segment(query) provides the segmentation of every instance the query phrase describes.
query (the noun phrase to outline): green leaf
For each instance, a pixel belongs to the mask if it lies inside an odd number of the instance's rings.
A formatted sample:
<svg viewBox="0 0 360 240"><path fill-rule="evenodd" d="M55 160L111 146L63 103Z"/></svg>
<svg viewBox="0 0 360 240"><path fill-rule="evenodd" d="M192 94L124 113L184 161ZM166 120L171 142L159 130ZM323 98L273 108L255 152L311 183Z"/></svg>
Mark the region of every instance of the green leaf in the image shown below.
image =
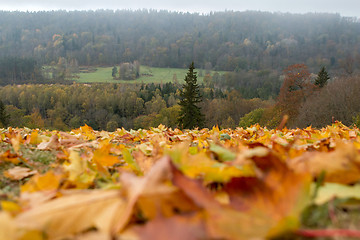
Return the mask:
<svg viewBox="0 0 360 240"><path fill-rule="evenodd" d="M314 201L315 204L320 205L325 203L334 198L349 199L355 199L360 200L360 186L359 184L351 186L343 185L344 184L330 183L326 183L324 186L319 188L318 191L317 196Z"/></svg>
<svg viewBox="0 0 360 240"><path fill-rule="evenodd" d="M133 158L131 154L128 149L123 149L122 152L124 160L136 174L143 175L143 174L139 166L135 160Z"/></svg>
<svg viewBox="0 0 360 240"><path fill-rule="evenodd" d="M228 161L232 161L236 158L236 154L220 146L213 144L211 144L209 150L216 154L218 158L219 161L224 162Z"/></svg>

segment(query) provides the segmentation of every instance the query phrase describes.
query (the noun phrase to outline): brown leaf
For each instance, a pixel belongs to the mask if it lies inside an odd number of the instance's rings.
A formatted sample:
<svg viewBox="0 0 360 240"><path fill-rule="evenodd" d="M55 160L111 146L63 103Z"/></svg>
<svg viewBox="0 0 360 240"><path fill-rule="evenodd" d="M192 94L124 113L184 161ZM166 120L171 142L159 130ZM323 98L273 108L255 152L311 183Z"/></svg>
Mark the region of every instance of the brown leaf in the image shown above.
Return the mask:
<svg viewBox="0 0 360 240"><path fill-rule="evenodd" d="M155 194L168 193L174 190L169 185L162 184L170 178L170 165L169 167L170 157L163 157L162 159L158 160L147 174L143 177L138 177L132 174L124 172L121 176L121 181L126 188L127 198L127 204L126 209L124 215L129 217L133 212L135 206L140 196L148 194ZM116 226L114 227L113 232L116 233L120 231L125 227L128 222L129 218L123 218L118 221Z"/></svg>
<svg viewBox="0 0 360 240"><path fill-rule="evenodd" d="M354 183L360 180L360 156L359 152L353 144L349 143L337 142L337 146L335 150L331 152L308 152L297 158L289 160L289 166L293 169L299 172L308 172L315 176L319 176L322 172L326 172L325 179L326 182L332 182L336 183L349 184Z"/></svg>
<svg viewBox="0 0 360 240"><path fill-rule="evenodd" d="M296 174L289 170L284 163L283 163L273 155L266 164L264 159L257 157L256 162L264 172L260 178L252 177L247 177L233 178L224 188L230 198L230 204L224 206L216 201L209 191L206 190L200 182L188 178L173 166L172 168L174 184L184 191L195 203L206 210L207 218L206 218L208 230L212 237L218 238L235 239L264 238L270 236L274 236L285 231L293 230L298 227L300 214L306 205L309 192L310 180L309 176L302 174Z"/></svg>
<svg viewBox="0 0 360 240"><path fill-rule="evenodd" d="M168 239L177 240L191 240L208 239L203 221L204 220L202 215L198 213L199 214L190 214L179 216L174 216L170 218L166 218L161 216L158 217L152 221L148 222L144 227L136 227L134 230L139 234L140 238L144 240L148 239L165 240L170 240Z"/></svg>
<svg viewBox="0 0 360 240"><path fill-rule="evenodd" d="M173 166L172 168L174 184L184 191L193 201L205 210L206 228L211 237L222 239L240 239L261 238L265 237L269 229L269 225L272 224L270 219L260 212L255 210L252 212L248 211L244 213L236 210L228 206L223 206L218 202L214 198L202 185L200 182L189 178L184 175Z"/></svg>

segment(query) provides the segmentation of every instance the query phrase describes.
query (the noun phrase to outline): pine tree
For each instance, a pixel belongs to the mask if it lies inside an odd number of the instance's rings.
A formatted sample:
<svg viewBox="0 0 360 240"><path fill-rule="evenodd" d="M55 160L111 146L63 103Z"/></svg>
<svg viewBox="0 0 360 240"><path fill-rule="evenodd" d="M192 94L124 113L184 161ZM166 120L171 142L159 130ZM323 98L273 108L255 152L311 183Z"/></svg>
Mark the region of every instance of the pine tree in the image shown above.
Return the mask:
<svg viewBox="0 0 360 240"><path fill-rule="evenodd" d="M9 116L5 111L5 107L2 101L0 99L0 123L1 127L7 127L7 126L9 123Z"/></svg>
<svg viewBox="0 0 360 240"><path fill-rule="evenodd" d="M318 74L318 75L315 81L315 85L316 85L321 88L325 86L327 83L327 82L330 78L325 68L326 67L322 67L322 68Z"/></svg>
<svg viewBox="0 0 360 240"><path fill-rule="evenodd" d="M183 128L190 129L197 127L203 127L204 123L204 116L201 112L201 108L195 104L201 103L202 99L200 93L199 87L197 83L197 79L196 72L194 72L194 62L192 62L190 66L187 74L185 77L185 84L183 84L183 88L180 95L180 101L179 105L181 106L180 117L178 118L179 126Z"/></svg>

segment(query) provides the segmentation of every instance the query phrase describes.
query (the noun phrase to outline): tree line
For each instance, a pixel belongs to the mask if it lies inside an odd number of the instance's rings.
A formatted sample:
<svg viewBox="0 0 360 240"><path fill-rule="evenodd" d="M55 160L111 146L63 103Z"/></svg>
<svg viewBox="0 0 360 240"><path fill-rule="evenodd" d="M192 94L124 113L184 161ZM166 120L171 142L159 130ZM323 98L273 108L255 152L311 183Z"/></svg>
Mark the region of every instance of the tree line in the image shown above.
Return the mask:
<svg viewBox="0 0 360 240"><path fill-rule="evenodd" d="M123 127L127 129L133 129L154 127L162 124L174 128L179 126L178 121L181 108L179 104L181 97L181 86L172 83L164 84L78 84L64 85L58 84L46 85L42 84L14 85L8 85L0 88L0 97L5 106L5 113L9 115L8 126L17 127L43 128L69 130L87 124L97 130L103 129L112 131L119 127ZM199 91L203 101L199 104L205 116L205 127L211 127L215 125L236 127L239 120L243 115L257 108L269 105L267 101L256 99L251 100L243 99L238 91L225 91L220 93L200 84Z"/></svg>
<svg viewBox="0 0 360 240"><path fill-rule="evenodd" d="M126 11L99 10L97 11L87 11L15 12L0 11L0 56L8 56L35 59L39 65L56 65L62 57L69 63L74 62L80 66L87 65L100 65L113 66L121 63L138 61L144 65L159 67L169 67L186 68L193 60L199 68L240 72L267 69L280 71L290 65L301 62L306 64L312 72L324 65L330 70L351 74L359 69L360 59L359 49L360 25L359 19L342 17L337 14L286 14L249 11L245 12L235 12L231 11L210 13L205 15L197 14L150 10Z"/></svg>

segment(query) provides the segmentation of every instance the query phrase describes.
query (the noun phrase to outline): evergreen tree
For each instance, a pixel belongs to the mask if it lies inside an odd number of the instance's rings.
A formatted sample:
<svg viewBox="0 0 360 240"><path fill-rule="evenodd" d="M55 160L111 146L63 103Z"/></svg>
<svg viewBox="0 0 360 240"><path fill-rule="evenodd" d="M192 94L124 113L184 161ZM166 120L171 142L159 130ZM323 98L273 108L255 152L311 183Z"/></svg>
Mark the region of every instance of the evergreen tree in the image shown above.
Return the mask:
<svg viewBox="0 0 360 240"><path fill-rule="evenodd" d="M5 107L2 101L0 99L0 123L1 127L7 127L7 126L9 123L9 116L5 111Z"/></svg>
<svg viewBox="0 0 360 240"><path fill-rule="evenodd" d="M201 108L198 106L196 104L202 101L198 84L197 83L197 79L196 72L194 72L194 62L192 62L190 66L187 74L184 79L185 83L181 92L180 97L180 101L179 105L181 106L180 117L178 118L179 126L182 128L191 129L195 127L203 127L204 123L204 116L201 112Z"/></svg>
<svg viewBox="0 0 360 240"><path fill-rule="evenodd" d="M319 86L320 88L324 87L327 83L327 82L330 78L325 68L326 67L322 67L322 68L318 74L318 75L315 81L315 85Z"/></svg>
<svg viewBox="0 0 360 240"><path fill-rule="evenodd" d="M116 78L116 74L118 73L118 70L116 66L114 66L112 70L112 77L115 78Z"/></svg>

